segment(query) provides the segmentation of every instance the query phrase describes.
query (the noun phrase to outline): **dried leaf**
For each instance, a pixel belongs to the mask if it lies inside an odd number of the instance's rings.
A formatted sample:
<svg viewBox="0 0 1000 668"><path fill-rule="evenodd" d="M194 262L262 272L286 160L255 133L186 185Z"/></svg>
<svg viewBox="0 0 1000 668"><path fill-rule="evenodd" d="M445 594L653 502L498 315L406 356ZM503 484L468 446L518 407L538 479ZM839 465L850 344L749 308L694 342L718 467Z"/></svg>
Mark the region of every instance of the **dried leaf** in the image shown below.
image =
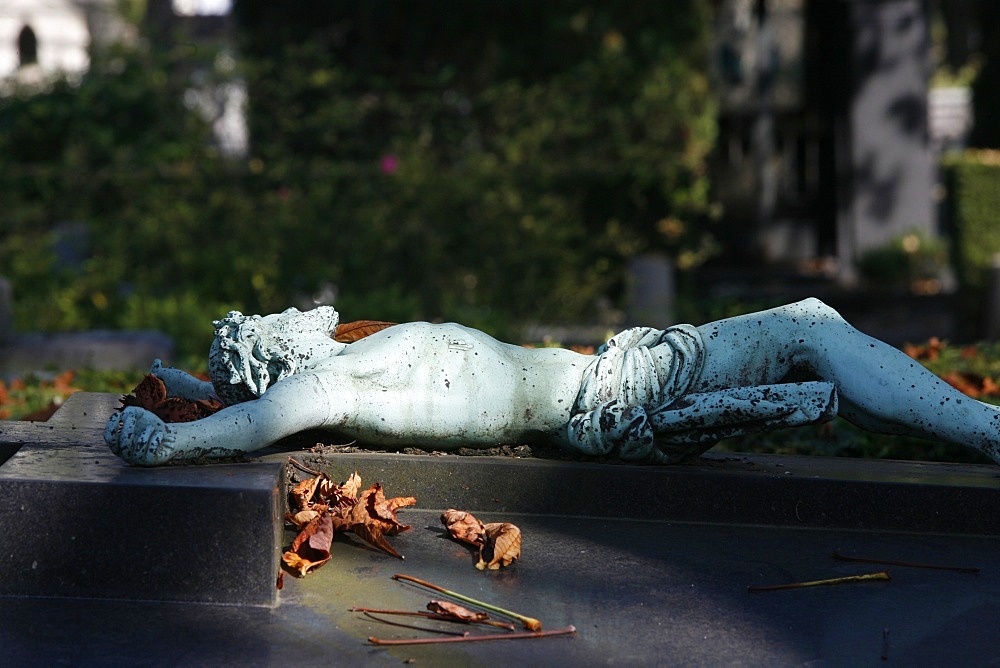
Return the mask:
<svg viewBox="0 0 1000 668"><path fill-rule="evenodd" d="M342 494L351 498L357 499L362 483L362 478L356 470L341 487Z"/></svg>
<svg viewBox="0 0 1000 668"><path fill-rule="evenodd" d="M521 533L518 527L509 523L496 523L484 524L469 512L450 509L442 512L441 521L447 527L450 534L455 539L477 547L479 552L479 560L476 565L477 569L482 570L486 569L495 570L508 565L519 559L521 551Z"/></svg>
<svg viewBox="0 0 1000 668"><path fill-rule="evenodd" d="M395 325L396 323L382 321L366 320L359 320L348 323L344 323L337 326L334 339L341 343L351 343L376 333L384 329Z"/></svg>
<svg viewBox="0 0 1000 668"><path fill-rule="evenodd" d="M508 566L519 559L521 554L521 531L516 525L509 523L489 523L484 526L487 542L487 554L492 553L492 557L489 562L482 566L483 558L477 566L481 570L485 569L496 570L503 566Z"/></svg>
<svg viewBox="0 0 1000 668"><path fill-rule="evenodd" d="M387 500L380 484L376 483L370 489L365 491L359 498L356 508L362 506L367 514L366 522L370 523L377 522L385 525L384 533L388 535L394 535L409 529L411 527L400 523L397 517L397 509L416 504L415 497L399 497Z"/></svg>
<svg viewBox="0 0 1000 668"><path fill-rule="evenodd" d="M334 533L333 525L329 516L321 515L308 524L299 534L292 543L290 550L285 552L282 558L287 567L297 576L302 577L329 561L331 554L330 550Z"/></svg>
<svg viewBox="0 0 1000 668"><path fill-rule="evenodd" d="M452 602L439 600L431 600L426 606L429 611L464 621L481 621L489 619L489 614L482 612L474 611Z"/></svg>
<svg viewBox="0 0 1000 668"><path fill-rule="evenodd" d="M393 556L402 559L402 555L392 547L385 538L385 533L379 523L372 522L352 525L350 531L369 544L384 551Z"/></svg>
<svg viewBox="0 0 1000 668"><path fill-rule="evenodd" d="M306 509L293 514L287 514L286 519L293 524L300 528L308 524L313 520L320 516L321 512L314 509Z"/></svg>
<svg viewBox="0 0 1000 668"><path fill-rule="evenodd" d="M972 375L958 372L950 372L940 376L944 381L959 391L972 398L979 398L981 394L980 389L984 379Z"/></svg>
<svg viewBox="0 0 1000 668"><path fill-rule="evenodd" d="M293 509L297 511L305 510L309 508L318 487L323 480L328 478L324 475L320 475L313 478L304 480L296 484L290 493Z"/></svg>
<svg viewBox="0 0 1000 668"><path fill-rule="evenodd" d="M182 422L189 422L197 420L201 417L198 405L194 402L180 398L172 397L163 401L151 410L165 422L171 423Z"/></svg>
<svg viewBox="0 0 1000 668"><path fill-rule="evenodd" d="M441 520L448 530L451 536L456 539L478 547L485 545L486 540L484 527L482 523L470 513L461 510L449 509L442 513Z"/></svg>
<svg viewBox="0 0 1000 668"><path fill-rule="evenodd" d="M137 406L150 411L165 422L171 423L196 421L212 414L222 409L223 405L219 401L212 399L198 400L194 401L175 397L168 397L166 387L162 380L153 374L147 374L134 390L132 394L123 396L121 401L122 407Z"/></svg>
<svg viewBox="0 0 1000 668"><path fill-rule="evenodd" d="M339 508L348 508L353 506L357 500L362 481L360 475L355 471L343 485L335 485L328 479L321 482L318 491L320 497L331 506Z"/></svg>
<svg viewBox="0 0 1000 668"><path fill-rule="evenodd" d="M165 385L161 379L152 374L147 374L140 382L133 391L133 396L127 396L123 398L123 404L128 405L133 405L141 407L151 411L158 405L167 398L167 393Z"/></svg>

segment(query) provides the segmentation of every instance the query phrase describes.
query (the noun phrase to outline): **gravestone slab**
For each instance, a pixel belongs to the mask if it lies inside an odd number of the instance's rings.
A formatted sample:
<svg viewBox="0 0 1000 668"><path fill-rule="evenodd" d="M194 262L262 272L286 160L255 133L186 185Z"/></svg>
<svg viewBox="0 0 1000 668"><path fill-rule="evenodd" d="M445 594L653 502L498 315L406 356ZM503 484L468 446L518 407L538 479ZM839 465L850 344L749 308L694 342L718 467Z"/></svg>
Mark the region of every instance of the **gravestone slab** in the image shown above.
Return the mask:
<svg viewBox="0 0 1000 668"><path fill-rule="evenodd" d="M17 450L0 468L0 595L86 597L272 605L275 600L275 582L282 543L281 463L222 464L148 469L129 466L111 454L102 439L103 418L117 402L116 395L82 393L62 407L49 423L0 422L0 443Z"/></svg>
<svg viewBox="0 0 1000 668"><path fill-rule="evenodd" d="M127 370L148 368L150 360L158 358L165 360L172 359L174 351L173 340L164 334L153 331L90 331L86 332L73 332L10 334L5 341L0 341L0 374L25 374L48 369L68 369L89 368L103 370Z"/></svg>

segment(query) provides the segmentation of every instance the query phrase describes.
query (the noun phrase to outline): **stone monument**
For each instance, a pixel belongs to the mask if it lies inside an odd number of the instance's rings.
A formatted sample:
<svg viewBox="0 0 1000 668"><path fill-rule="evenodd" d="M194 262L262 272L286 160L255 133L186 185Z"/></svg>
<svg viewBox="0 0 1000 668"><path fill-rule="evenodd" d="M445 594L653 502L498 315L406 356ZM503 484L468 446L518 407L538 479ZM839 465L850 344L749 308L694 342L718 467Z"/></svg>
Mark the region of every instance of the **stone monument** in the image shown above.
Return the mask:
<svg viewBox="0 0 1000 668"><path fill-rule="evenodd" d="M503 343L477 330L454 324L413 323L396 325L348 345L333 339L340 315L330 306L303 312L294 309L263 317L231 312L218 322L209 360L211 383L154 363L152 372L163 380L170 394L190 399L217 398L227 408L195 422L167 424L146 409L130 406L108 420L104 438L114 453L132 464L147 465L252 452L305 429L324 429L369 444L430 446L442 450L549 439L572 451L589 455L614 454L631 461L672 462L703 452L723 437L830 420L837 414L868 430L937 439L972 447L1000 462L1000 410L961 394L901 352L855 329L831 308L814 298L701 326L679 325L660 330L633 327L615 336L592 356L561 349L531 349Z"/></svg>

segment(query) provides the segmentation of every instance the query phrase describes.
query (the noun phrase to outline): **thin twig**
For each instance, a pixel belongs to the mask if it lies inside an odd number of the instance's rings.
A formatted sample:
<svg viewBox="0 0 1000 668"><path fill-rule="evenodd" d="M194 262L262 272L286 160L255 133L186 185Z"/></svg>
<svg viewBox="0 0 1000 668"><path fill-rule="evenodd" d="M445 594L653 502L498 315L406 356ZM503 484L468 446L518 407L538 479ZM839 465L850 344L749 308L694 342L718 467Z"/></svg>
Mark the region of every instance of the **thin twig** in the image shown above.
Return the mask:
<svg viewBox="0 0 1000 668"><path fill-rule="evenodd" d="M392 579L408 581L444 594L451 597L497 613L516 620L522 623L523 627L533 632L541 631L542 625L540 621L534 618L529 617L480 601L446 589L412 576L400 574L394 574Z"/></svg>
<svg viewBox="0 0 1000 668"><path fill-rule="evenodd" d="M927 569L942 570L964 573L980 573L979 567L964 567L945 565L889 560L843 555L838 548L833 553L833 557L838 560L847 562L866 563L895 566Z"/></svg>
<svg viewBox="0 0 1000 668"><path fill-rule="evenodd" d="M416 616L434 620L445 621L468 624L479 624L513 631L515 627L512 623L489 619L473 620L464 619L451 615L422 611L408 611L359 607L352 607L348 611L356 612L408 616Z"/></svg>
<svg viewBox="0 0 1000 668"><path fill-rule="evenodd" d="M288 462L295 467L302 471L310 474L315 476L322 475L322 472L317 470L312 469L299 462L295 459L291 457L288 457Z"/></svg>
<svg viewBox="0 0 1000 668"><path fill-rule="evenodd" d="M887 571L835 578L829 579L773 585L757 586L752 585L747 587L748 592L760 592L803 588L815 586L832 585L863 581L880 580L887 581L892 579Z"/></svg>
<svg viewBox="0 0 1000 668"><path fill-rule="evenodd" d="M390 625L414 630L463 637L468 635L468 631L455 631L412 625L385 619L375 616L375 613L364 611L363 614L367 617L379 622Z"/></svg>
<svg viewBox="0 0 1000 668"><path fill-rule="evenodd" d="M383 639L372 636L368 638L369 642L376 645L400 645L431 644L499 640L527 639L576 634L576 628L572 625L565 628L545 631L520 632L516 633L500 634L439 638L389 639Z"/></svg>

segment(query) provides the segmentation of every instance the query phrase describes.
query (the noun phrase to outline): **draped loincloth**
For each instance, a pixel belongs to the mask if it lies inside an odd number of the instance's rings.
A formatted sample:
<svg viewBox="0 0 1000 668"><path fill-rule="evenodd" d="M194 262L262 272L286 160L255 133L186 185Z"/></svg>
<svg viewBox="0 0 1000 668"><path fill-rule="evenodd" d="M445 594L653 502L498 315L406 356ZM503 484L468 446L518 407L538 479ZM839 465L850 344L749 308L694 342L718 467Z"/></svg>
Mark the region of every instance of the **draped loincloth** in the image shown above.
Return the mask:
<svg viewBox="0 0 1000 668"><path fill-rule="evenodd" d="M615 451L623 459L652 459L660 461L674 461L704 452L722 438L776 428L813 423L832 419L837 409L836 389L832 383L818 381L757 386L696 393L690 392L700 378L706 357L706 348L699 331L691 325L677 325L664 330L633 328L619 333L598 350L595 358L585 371L570 420L564 433L565 445L584 454L601 455Z"/></svg>

